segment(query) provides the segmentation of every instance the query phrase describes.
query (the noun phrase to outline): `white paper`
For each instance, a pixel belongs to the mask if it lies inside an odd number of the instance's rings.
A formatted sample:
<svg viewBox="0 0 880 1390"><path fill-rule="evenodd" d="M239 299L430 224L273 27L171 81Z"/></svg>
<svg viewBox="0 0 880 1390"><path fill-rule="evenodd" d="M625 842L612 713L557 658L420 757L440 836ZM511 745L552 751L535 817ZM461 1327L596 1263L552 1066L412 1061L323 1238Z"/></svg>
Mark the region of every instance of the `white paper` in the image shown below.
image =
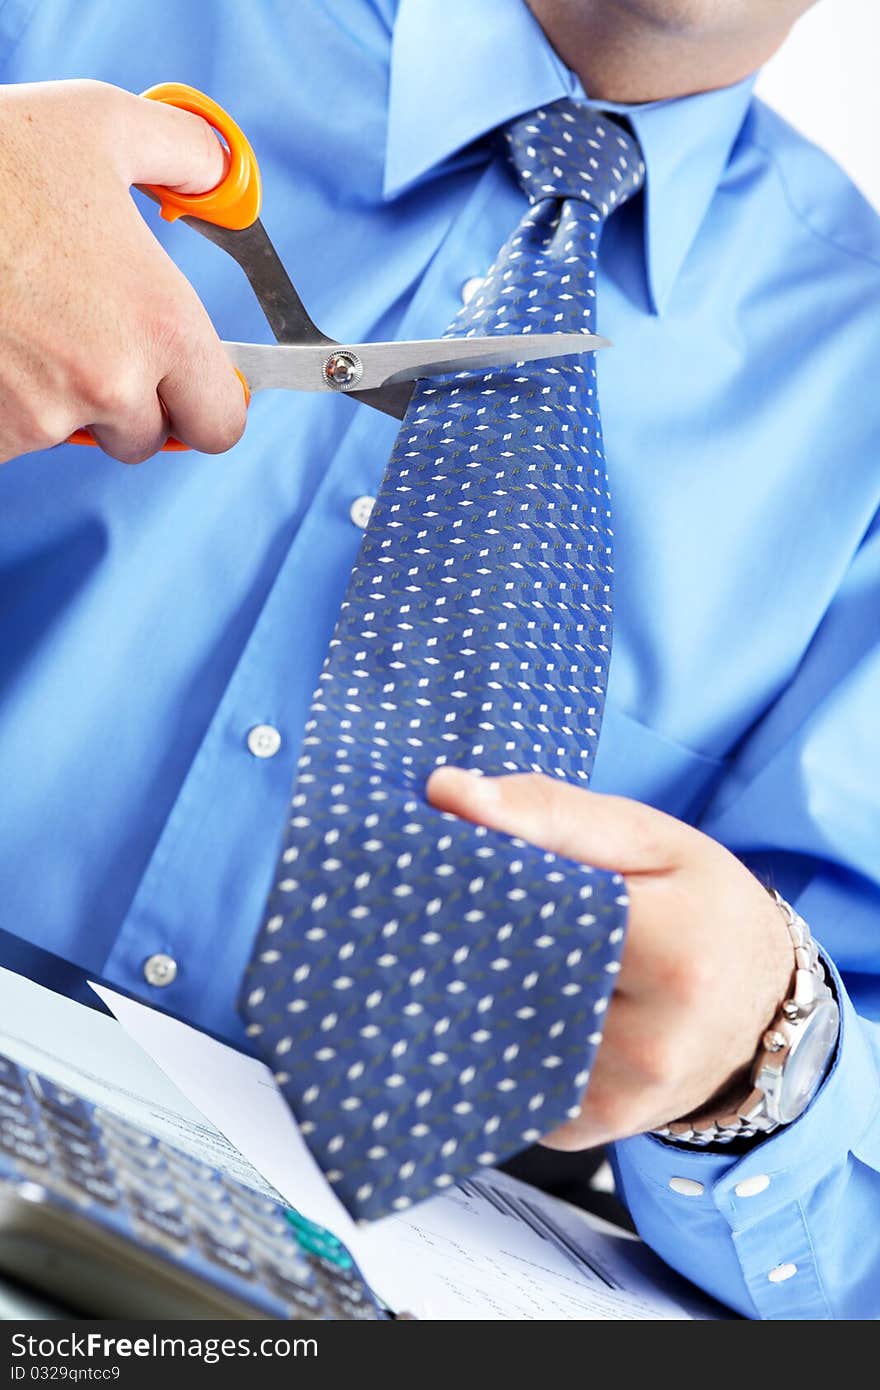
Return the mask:
<svg viewBox="0 0 880 1390"><path fill-rule="evenodd" d="M501 1173L491 1171L404 1214L382 1220L368 1231L365 1239L383 1247L386 1260L391 1258L407 1275L402 1307L434 1320L689 1320L690 1314L630 1265L625 1252L631 1241L600 1220L534 1190ZM566 1237L571 1249L565 1253L553 1236L554 1229Z"/></svg>

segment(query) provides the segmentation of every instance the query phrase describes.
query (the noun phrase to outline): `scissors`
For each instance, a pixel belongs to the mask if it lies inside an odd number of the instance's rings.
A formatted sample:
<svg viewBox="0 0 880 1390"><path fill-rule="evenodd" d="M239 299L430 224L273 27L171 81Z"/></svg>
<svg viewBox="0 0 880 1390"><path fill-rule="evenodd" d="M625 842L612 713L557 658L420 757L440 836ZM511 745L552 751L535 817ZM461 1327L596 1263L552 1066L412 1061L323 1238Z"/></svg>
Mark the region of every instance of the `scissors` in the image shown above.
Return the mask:
<svg viewBox="0 0 880 1390"><path fill-rule="evenodd" d="M255 391L274 388L312 392L339 392L402 420L418 379L585 353L611 344L599 335L569 332L502 335L351 344L341 343L323 333L310 318L260 219L263 186L255 153L241 129L217 103L196 89L180 83L162 83L147 90L143 96L192 112L209 122L222 141L228 153L228 168L221 182L206 193L186 195L161 186L140 186L158 205L165 221L181 220L233 257L246 275L277 342L273 344L222 343L241 381L247 403ZM95 444L90 431L81 428L70 437L70 443ZM188 447L169 437L162 449L179 450Z"/></svg>

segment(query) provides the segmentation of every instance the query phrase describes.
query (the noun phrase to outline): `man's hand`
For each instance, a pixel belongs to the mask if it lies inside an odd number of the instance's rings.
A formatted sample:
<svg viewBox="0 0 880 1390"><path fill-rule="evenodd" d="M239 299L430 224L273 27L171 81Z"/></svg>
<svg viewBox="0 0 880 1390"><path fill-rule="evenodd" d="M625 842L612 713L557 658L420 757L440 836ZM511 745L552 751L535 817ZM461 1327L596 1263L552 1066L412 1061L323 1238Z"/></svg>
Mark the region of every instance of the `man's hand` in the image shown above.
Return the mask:
<svg viewBox="0 0 880 1390"><path fill-rule="evenodd" d="M196 294L153 237L129 194L133 183L164 184L188 193L209 190L224 174L224 152L207 124L195 115L96 82L62 82L0 87L0 461L62 442L78 427L88 426L106 453L132 464L157 452L170 432L191 446L214 453L227 449L241 436L246 416L242 387Z"/></svg>
<svg viewBox="0 0 880 1390"><path fill-rule="evenodd" d="M567 858L623 874L630 897L629 924L620 973L581 1114L544 1139L552 1147L575 1151L655 1128L687 1115L745 1080L762 1035L788 991L794 967L792 943L780 910L754 876L720 844L676 819L636 801L593 793L538 774L487 778L444 767L428 780L428 798L435 807L525 840Z"/></svg>

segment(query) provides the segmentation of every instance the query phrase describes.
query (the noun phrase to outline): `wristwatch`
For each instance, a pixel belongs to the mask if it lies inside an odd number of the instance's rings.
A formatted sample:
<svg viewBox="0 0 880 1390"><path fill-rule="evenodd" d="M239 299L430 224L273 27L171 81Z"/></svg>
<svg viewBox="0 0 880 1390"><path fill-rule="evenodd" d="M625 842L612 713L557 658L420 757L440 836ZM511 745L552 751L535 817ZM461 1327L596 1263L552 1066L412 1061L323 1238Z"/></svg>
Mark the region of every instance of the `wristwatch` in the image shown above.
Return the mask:
<svg viewBox="0 0 880 1390"><path fill-rule="evenodd" d="M728 1097L716 1108L707 1107L652 1132L669 1141L702 1146L763 1135L796 1119L806 1108L824 1079L839 1032L839 1009L826 978L825 971L807 924L777 892L770 892L785 917L794 946L795 966L792 989L763 1036L751 1073L749 1093L737 1104Z"/></svg>

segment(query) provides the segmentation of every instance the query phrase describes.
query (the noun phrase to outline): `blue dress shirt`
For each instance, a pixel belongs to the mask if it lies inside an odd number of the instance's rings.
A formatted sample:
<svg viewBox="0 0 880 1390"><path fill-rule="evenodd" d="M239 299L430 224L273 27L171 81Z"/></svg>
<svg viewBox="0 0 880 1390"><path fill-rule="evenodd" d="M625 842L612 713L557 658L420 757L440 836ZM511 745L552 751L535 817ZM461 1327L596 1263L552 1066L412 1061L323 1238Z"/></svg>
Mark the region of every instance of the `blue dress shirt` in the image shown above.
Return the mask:
<svg viewBox="0 0 880 1390"><path fill-rule="evenodd" d="M844 1029L833 1072L803 1118L738 1158L681 1151L644 1136L616 1146L618 1180L643 1235L669 1262L748 1317L867 1318L880 1314L880 1087L880 834L877 706L880 693L880 629L878 220L836 167L754 98L747 82L719 92L627 109L647 162L647 193L616 215L603 241L598 326L616 345L597 362L617 531L614 657L594 787L640 798L700 826L773 879L805 916L837 968ZM226 456L166 455L129 470L94 451L65 447L13 461L0 471L0 925L242 1044L233 1001L270 883L306 710L396 424L343 398L269 393L254 399L244 440ZM579 89L520 0L301 0L282 6L267 0L8 0L0 6L0 82L94 76L137 91L169 77L197 84L229 108L250 136L264 173L266 225L318 323L342 339L434 336L446 330L468 281L483 274L523 209L523 195L484 137L507 118ZM203 299L222 337L267 340L267 327L235 264L183 226L161 226L148 205L143 212ZM178 976L163 988L146 982L145 962L158 952L174 958ZM700 1196L670 1190L671 1177L696 1178Z"/></svg>

